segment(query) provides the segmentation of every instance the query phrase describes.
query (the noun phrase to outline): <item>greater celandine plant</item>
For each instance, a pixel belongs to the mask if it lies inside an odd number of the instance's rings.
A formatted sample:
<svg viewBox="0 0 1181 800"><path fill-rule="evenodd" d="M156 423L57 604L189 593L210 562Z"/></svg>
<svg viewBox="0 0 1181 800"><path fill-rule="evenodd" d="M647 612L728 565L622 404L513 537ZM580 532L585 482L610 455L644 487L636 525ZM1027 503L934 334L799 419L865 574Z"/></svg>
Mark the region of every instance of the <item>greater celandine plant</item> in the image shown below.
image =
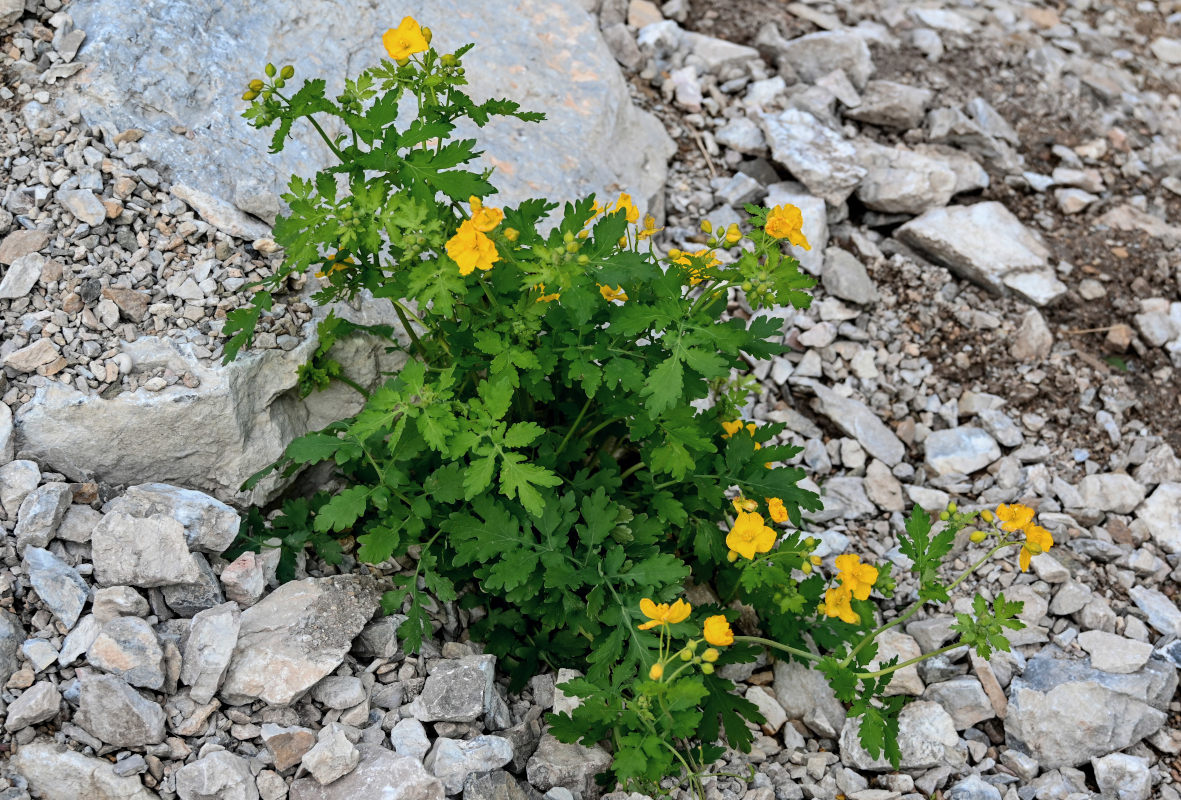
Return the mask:
<svg viewBox="0 0 1181 800"><path fill-rule="evenodd" d="M467 168L479 154L474 140L453 138L459 119L483 126L498 115L541 121L506 99L477 103L464 93L466 46L445 54L432 48L430 31L408 17L382 37L390 58L350 80L334 99L319 78L288 94L295 67L270 65L248 85L246 118L259 129L277 126L270 149L279 151L301 119L324 139L337 161L308 180L293 176L274 233L286 256L282 266L225 325L227 361L238 355L291 277L315 273L320 305L367 296L391 303L406 334L403 342L391 327L355 325L330 313L319 326L319 346L298 377L305 394L344 379L366 399L360 413L293 441L280 461L252 478L248 488L274 469L288 476L311 464L330 461L344 489L288 499L274 515L251 509L234 551L278 545L280 577L291 578L299 552L310 544L326 562L339 564L346 550L371 565L403 558L414 567L397 575L383 598L384 611L407 616L398 631L411 652L432 632L431 610L438 601L471 610L471 635L496 655L518 688L542 667L579 666L586 675L562 688L584 700L572 715L549 716L553 733L562 740L610 744L615 761L603 780L650 790L666 776L679 776L700 792L702 777L728 746L747 751L760 715L716 670L752 659L763 649L819 668L861 722L861 740L870 753L898 761L897 718L903 699L882 694L893 672L914 662L874 664L877 635L908 620L926 602L946 602L952 589L998 550L1024 541L1021 564L1053 542L1025 507L1001 507L999 527L971 534L974 541L995 537L988 555L950 584L942 584L937 568L975 516L950 509L940 529L916 506L901 544L921 583L917 602L889 623L879 624L870 593L892 594L891 565L874 566L849 553L835 558L833 580L802 526L821 499L798 485L804 471L787 465L801 448L777 443L785 426L739 419L753 385L741 376L747 361L784 353L780 318L728 314L728 302L739 292L753 310L809 304L812 284L786 246L808 247L799 208L746 206L747 224L718 229L703 220L698 249L657 254L650 241L659 228L625 193L606 205L592 196L560 207L542 198L498 208L488 173ZM339 338L359 333L380 336L409 357L405 367L372 391L348 381L332 352ZM976 596L973 615L958 615L959 645L1005 650L1019 604ZM680 596L691 580L708 600L693 607ZM414 118L399 118L399 102L415 98ZM738 623L740 608L758 621ZM334 117L334 137L320 122Z"/></svg>

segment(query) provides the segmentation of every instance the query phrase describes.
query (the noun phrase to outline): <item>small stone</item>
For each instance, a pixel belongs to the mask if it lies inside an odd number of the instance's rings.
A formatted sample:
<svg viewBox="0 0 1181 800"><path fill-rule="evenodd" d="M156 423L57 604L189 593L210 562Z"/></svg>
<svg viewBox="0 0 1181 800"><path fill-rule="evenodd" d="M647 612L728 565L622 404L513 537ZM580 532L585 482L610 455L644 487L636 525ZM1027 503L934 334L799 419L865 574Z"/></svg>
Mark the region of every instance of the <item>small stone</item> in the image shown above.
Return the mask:
<svg viewBox="0 0 1181 800"><path fill-rule="evenodd" d="M102 224L106 219L106 210L101 201L92 191L85 189L75 190L58 190L56 194L58 202L78 220L92 227Z"/></svg>
<svg viewBox="0 0 1181 800"><path fill-rule="evenodd" d="M980 681L974 676L959 676L943 682L930 684L923 695L924 699L939 703L951 716L957 730L964 730L995 716L994 708Z"/></svg>
<svg viewBox="0 0 1181 800"><path fill-rule="evenodd" d="M231 601L194 614L191 622L189 635L185 645L180 680L190 687L190 697L198 704L208 703L217 692L228 668L238 637L241 621L239 607Z"/></svg>
<svg viewBox="0 0 1181 800"><path fill-rule="evenodd" d="M147 699L121 679L112 675L79 672L78 709L73 720L86 732L108 744L120 747L138 747L162 742L165 735L165 714L160 705Z"/></svg>
<svg viewBox="0 0 1181 800"><path fill-rule="evenodd" d="M1091 666L1103 671L1118 674L1134 673L1146 664L1153 651L1152 645L1101 631L1085 631L1078 635L1078 643L1091 657Z"/></svg>
<svg viewBox="0 0 1181 800"><path fill-rule="evenodd" d="M102 296L115 303L124 319L138 323L144 321L148 313L148 307L151 302L151 296L143 292L123 288L107 287L102 290Z"/></svg>
<svg viewBox="0 0 1181 800"><path fill-rule="evenodd" d="M243 608L248 608L260 600L266 588L266 579L263 564L257 553L250 551L246 551L223 569L220 578L226 598L235 602Z"/></svg>
<svg viewBox="0 0 1181 800"><path fill-rule="evenodd" d="M1073 614L1081 610L1092 597L1091 590L1085 585L1075 581L1070 581L1063 584L1054 597L1049 606L1049 611L1057 616L1065 616Z"/></svg>
<svg viewBox="0 0 1181 800"><path fill-rule="evenodd" d="M0 243L0 264L10 266L18 259L41 250L49 243L49 236L46 231L35 229L20 229L8 234Z"/></svg>
<svg viewBox="0 0 1181 800"><path fill-rule="evenodd" d="M267 723L261 726L261 738L272 756L275 769L281 772L300 763L303 757L316 743L316 734L309 729L296 726L284 727L271 723Z"/></svg>
<svg viewBox="0 0 1181 800"><path fill-rule="evenodd" d="M758 686L753 686L746 691L745 698L756 706L765 719L761 726L764 733L769 736L774 736L788 721L787 714L777 701L772 693L764 687Z"/></svg>
<svg viewBox="0 0 1181 800"><path fill-rule="evenodd" d="M747 155L757 155L765 152L767 148L766 140L759 126L752 120L746 117L736 117L717 130L714 135L715 139L719 144Z"/></svg>
<svg viewBox="0 0 1181 800"><path fill-rule="evenodd" d="M1157 590L1148 588L1144 586L1133 586L1128 592L1129 596L1140 610L1144 612L1148 619L1149 624L1163 634L1181 637L1181 612L1169 597Z"/></svg>
<svg viewBox="0 0 1181 800"><path fill-rule="evenodd" d="M326 785L335 781L352 771L360 761L360 753L344 732L343 728L336 722L320 730L316 743L303 757L301 763L319 784Z"/></svg>
<svg viewBox="0 0 1181 800"><path fill-rule="evenodd" d="M57 661L58 651L52 644L44 639L36 638L27 640L21 647L21 651L35 672L41 672Z"/></svg>
<svg viewBox="0 0 1181 800"><path fill-rule="evenodd" d="M1122 753L1114 753L1102 757L1090 759L1094 770L1096 784L1104 797L1116 800L1148 800L1152 795L1153 782L1148 760L1144 758Z"/></svg>
<svg viewBox="0 0 1181 800"><path fill-rule="evenodd" d="M93 666L120 677L130 685L160 690L164 682L164 660L163 651L151 625L140 617L116 617L103 625L98 635L87 650L87 661Z"/></svg>
<svg viewBox="0 0 1181 800"><path fill-rule="evenodd" d="M27 547L44 548L53 537L66 511L72 502L73 491L67 483L53 482L39 487L28 493L22 501L17 516L17 523L13 531L16 541L17 550L22 551Z"/></svg>
<svg viewBox="0 0 1181 800"><path fill-rule="evenodd" d="M92 610L95 617L101 624L121 616L129 616L142 617L147 615L150 609L147 601L133 587L123 586L116 586L97 589L94 595Z"/></svg>
<svg viewBox="0 0 1181 800"><path fill-rule="evenodd" d="M1080 482L1078 488L1084 507L1123 514L1130 514L1145 498L1145 489L1131 476L1124 473L1102 473L1085 476Z"/></svg>
<svg viewBox="0 0 1181 800"><path fill-rule="evenodd" d="M1000 457L1001 453L996 441L984 429L968 426L932 432L927 438L925 444L925 463L937 475L970 474L987 466Z"/></svg>
<svg viewBox="0 0 1181 800"><path fill-rule="evenodd" d="M189 617L225 602L217 576L202 553L193 553L189 555L197 565L199 577L197 581L191 583L170 585L162 587L162 595L167 606L182 617Z"/></svg>
<svg viewBox="0 0 1181 800"><path fill-rule="evenodd" d="M856 439L869 454L892 468L905 457L905 447L901 441L878 417L869 407L852 398L846 398L817 382L810 385L815 393L820 412L826 416L845 434Z"/></svg>
<svg viewBox="0 0 1181 800"><path fill-rule="evenodd" d="M1071 215L1079 213L1100 199L1098 196L1077 188L1059 188L1054 191L1054 196L1059 208L1064 214Z"/></svg>
<svg viewBox="0 0 1181 800"><path fill-rule="evenodd" d="M1169 65L1181 64L1181 40L1164 37L1158 37L1150 44L1150 48L1154 56L1161 61Z"/></svg>
<svg viewBox="0 0 1181 800"><path fill-rule="evenodd" d="M922 653L917 642L910 636L895 629L882 632L877 638L878 650L875 660L871 662L870 670L880 669L884 663L897 656L899 663L919 657ZM920 696L924 690L924 685L917 671L917 666L913 665L897 670L893 675L885 690L886 696L901 695Z"/></svg>
<svg viewBox="0 0 1181 800"><path fill-rule="evenodd" d="M102 514L86 505L74 504L68 508L57 529L56 538L67 541L79 543L89 543L94 529L102 519Z"/></svg>
<svg viewBox="0 0 1181 800"><path fill-rule="evenodd" d="M490 772L474 773L468 776L463 787L463 800L530 800L531 797L513 776L503 770L495 770Z"/></svg>
<svg viewBox="0 0 1181 800"><path fill-rule="evenodd" d="M1010 356L1020 361L1042 360L1049 355L1053 344L1053 336L1041 314L1035 309L1028 309L1023 316L1021 324L1014 337L1014 342L1010 349Z"/></svg>
<svg viewBox="0 0 1181 800"><path fill-rule="evenodd" d="M836 699L835 693L821 674L807 665L799 662L788 662L776 661L774 665L774 676L773 687L776 699L787 714L789 719L802 721L810 730L825 738L836 739L846 721L845 707Z"/></svg>
<svg viewBox="0 0 1181 800"><path fill-rule="evenodd" d="M8 354L0 364L21 373L31 373L59 358L60 354L57 346L49 338L42 338L25 347Z"/></svg>
<svg viewBox="0 0 1181 800"><path fill-rule="evenodd" d="M354 676L343 676L331 675L324 678L314 686L311 693L314 700L327 708L332 709L342 710L354 707L366 701L368 695L360 679Z"/></svg>
<svg viewBox="0 0 1181 800"><path fill-rule="evenodd" d="M150 483L128 487L123 494L104 507L104 512L119 512L141 518L162 514L180 522L184 527L185 539L191 549L217 554L225 550L237 537L241 522L240 515L228 505L202 492L161 483Z"/></svg>
<svg viewBox="0 0 1181 800"><path fill-rule="evenodd" d="M398 754L416 759L420 761L424 760L431 747L431 742L422 723L413 718L406 718L398 721L390 731L389 738L392 746Z"/></svg>
<svg viewBox="0 0 1181 800"><path fill-rule="evenodd" d="M41 723L57 715L61 700L61 693L50 681L40 681L24 691L18 698L10 703L6 711L5 729L12 732Z"/></svg>
<svg viewBox="0 0 1181 800"><path fill-rule="evenodd" d="M493 686L495 656L471 656L438 664L427 678L421 693L410 705L410 714L421 722L473 722L484 713Z"/></svg>
<svg viewBox="0 0 1181 800"><path fill-rule="evenodd" d="M789 64L802 81L812 83L836 69L842 69L857 88L865 87L874 70L874 66L869 48L864 38L851 30L839 30L814 33L774 43L772 48L780 61Z"/></svg>
<svg viewBox="0 0 1181 800"><path fill-rule="evenodd" d="M267 237L271 234L269 227L246 215L224 200L185 184L177 183L171 187L172 194L192 207L202 219L229 236L250 241Z"/></svg>
<svg viewBox="0 0 1181 800"><path fill-rule="evenodd" d="M441 737L436 739L424 762L427 769L443 782L445 794L457 794L462 790L469 775L498 769L509 763L513 757L513 746L508 740L498 736L481 735L469 740L458 740Z"/></svg>
<svg viewBox="0 0 1181 800"><path fill-rule="evenodd" d="M861 103L857 107L846 109L843 113L846 118L879 126L898 128L905 130L921 127L926 110L934 94L929 90L889 81L870 80L861 93Z"/></svg>
<svg viewBox="0 0 1181 800"><path fill-rule="evenodd" d="M38 547L28 547L24 553L23 567L37 596L68 629L75 625L89 596L89 588L78 572L49 551Z"/></svg>
<svg viewBox="0 0 1181 800"><path fill-rule="evenodd" d="M48 260L39 253L30 253L15 260L4 274L3 278L0 282L0 300L14 300L26 297L38 281Z"/></svg>
<svg viewBox="0 0 1181 800"><path fill-rule="evenodd" d="M201 579L200 568L186 546L184 525L174 519L162 515L140 518L119 512L106 513L93 532L91 544L95 578L99 585L127 585L143 587L154 587L197 582Z"/></svg>
<svg viewBox="0 0 1181 800"><path fill-rule="evenodd" d="M998 788L984 781L980 775L971 775L952 785L944 796L948 800L1001 800L1001 794Z"/></svg>
<svg viewBox="0 0 1181 800"><path fill-rule="evenodd" d="M93 614L83 616L65 638L59 651L58 662L63 667L71 665L79 657L86 652L97 636L102 627Z"/></svg>
<svg viewBox="0 0 1181 800"><path fill-rule="evenodd" d="M226 750L216 750L195 761L184 765L175 772L176 793L181 800L259 800L259 793L247 760Z"/></svg>
<svg viewBox="0 0 1181 800"><path fill-rule="evenodd" d="M875 285L861 261L851 254L841 248L829 247L825 252L824 270L822 274L822 281L826 291L837 297L861 305L867 305L877 302L879 296Z"/></svg>

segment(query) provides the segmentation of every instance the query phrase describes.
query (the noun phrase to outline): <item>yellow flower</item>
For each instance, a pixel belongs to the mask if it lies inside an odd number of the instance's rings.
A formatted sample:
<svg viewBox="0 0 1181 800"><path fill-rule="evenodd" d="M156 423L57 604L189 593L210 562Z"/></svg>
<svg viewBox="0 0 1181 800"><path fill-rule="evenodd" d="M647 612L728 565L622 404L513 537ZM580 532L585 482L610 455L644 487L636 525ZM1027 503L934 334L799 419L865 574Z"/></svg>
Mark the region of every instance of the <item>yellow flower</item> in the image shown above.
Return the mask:
<svg viewBox="0 0 1181 800"><path fill-rule="evenodd" d="M664 229L655 227L656 221L654 215L645 215L643 227L637 234L637 240L642 241Z"/></svg>
<svg viewBox="0 0 1181 800"><path fill-rule="evenodd" d="M736 433L740 431L744 428L753 436L757 428L756 423L744 423L740 420L734 420L732 421L724 421L721 423L725 432L722 438L726 439L730 438Z"/></svg>
<svg viewBox="0 0 1181 800"><path fill-rule="evenodd" d="M774 545L777 537L776 532L764 524L764 519L760 514L748 512L739 512L737 518L726 539L727 546L732 550L737 552L746 559L753 559L757 553L769 552Z"/></svg>
<svg viewBox="0 0 1181 800"><path fill-rule="evenodd" d="M844 622L855 625L860 623L860 616L851 608L852 592L848 586L841 586L825 590L825 600L820 604L820 610L828 617L838 617Z"/></svg>
<svg viewBox="0 0 1181 800"><path fill-rule="evenodd" d="M716 615L705 619L703 633L705 639L710 645L719 646L728 646L734 643L734 634L724 615Z"/></svg>
<svg viewBox="0 0 1181 800"><path fill-rule="evenodd" d="M599 284L600 293L605 300L610 301L626 301L628 297L622 286L612 289L606 285Z"/></svg>
<svg viewBox="0 0 1181 800"><path fill-rule="evenodd" d="M1032 524L1025 528L1026 539L1019 554L1019 565L1023 572L1028 570L1032 556L1047 551L1054 544L1052 536L1049 531L1040 526Z"/></svg>
<svg viewBox="0 0 1181 800"><path fill-rule="evenodd" d="M741 231L736 223L731 223L726 230L725 239L726 243L731 245L735 244L741 240L743 236Z"/></svg>
<svg viewBox="0 0 1181 800"><path fill-rule="evenodd" d="M756 501L740 496L732 499L732 504L736 512L752 512L757 511L758 506Z"/></svg>
<svg viewBox="0 0 1181 800"><path fill-rule="evenodd" d="M615 211L624 211L627 221L634 224L639 220L639 210L634 204L629 194L622 192L615 204Z"/></svg>
<svg viewBox="0 0 1181 800"><path fill-rule="evenodd" d="M492 231L505 217L501 209L483 206L480 198L472 195L469 199L471 210L471 220L476 230L485 233Z"/></svg>
<svg viewBox="0 0 1181 800"><path fill-rule="evenodd" d="M411 16L405 16L398 27L387 30L382 38L383 43L390 58L396 61L406 58L413 54L425 51L430 47L419 24Z"/></svg>
<svg viewBox="0 0 1181 800"><path fill-rule="evenodd" d="M841 581L843 587L848 589L857 600L864 600L868 598L871 590L878 577L878 570L870 564L862 564L858 555L852 554L846 554L836 557L834 564L838 572L837 578Z"/></svg>
<svg viewBox="0 0 1181 800"><path fill-rule="evenodd" d="M541 293L535 301L540 303L542 302L546 303L556 301L560 298L560 293L545 294L545 283L539 283L533 287L541 292Z"/></svg>
<svg viewBox="0 0 1181 800"><path fill-rule="evenodd" d="M680 599L671 605L665 603L657 604L650 599L645 598L640 601L640 610L650 620L638 626L640 630L647 630L657 626L665 626L678 623L687 619L691 611L691 605Z"/></svg>
<svg viewBox="0 0 1181 800"><path fill-rule="evenodd" d="M1001 522L1001 527L1005 530L1013 532L1025 529L1032 523L1035 513L1033 508L1020 504L1001 504L998 508L996 513Z"/></svg>
<svg viewBox="0 0 1181 800"><path fill-rule="evenodd" d="M777 239L787 239L792 244L810 251L810 246L803 234L802 229L803 222L802 213L798 207L790 204L782 204L774 207L767 215L765 229L767 234Z"/></svg>
<svg viewBox="0 0 1181 800"><path fill-rule="evenodd" d="M766 498L770 517L775 522L781 524L787 522L788 518L788 512L782 500L778 497Z"/></svg>
<svg viewBox="0 0 1181 800"><path fill-rule="evenodd" d="M465 220L460 226L457 232L446 244L446 253L457 263L461 275L467 276L476 268L487 271L500 259L494 243L487 235L476 228L472 220Z"/></svg>
<svg viewBox="0 0 1181 800"><path fill-rule="evenodd" d="M350 266L355 266L355 263L351 257L340 258L340 254L338 252L324 262L324 269L316 273L317 278L324 279L336 272L345 270Z"/></svg>
<svg viewBox="0 0 1181 800"><path fill-rule="evenodd" d="M670 261L686 269L690 277L690 285L694 286L702 282L704 278L704 270L720 265L721 261L706 247L691 254L677 249L670 249L668 256ZM708 260L700 266L693 266L693 260L704 258L708 256Z"/></svg>

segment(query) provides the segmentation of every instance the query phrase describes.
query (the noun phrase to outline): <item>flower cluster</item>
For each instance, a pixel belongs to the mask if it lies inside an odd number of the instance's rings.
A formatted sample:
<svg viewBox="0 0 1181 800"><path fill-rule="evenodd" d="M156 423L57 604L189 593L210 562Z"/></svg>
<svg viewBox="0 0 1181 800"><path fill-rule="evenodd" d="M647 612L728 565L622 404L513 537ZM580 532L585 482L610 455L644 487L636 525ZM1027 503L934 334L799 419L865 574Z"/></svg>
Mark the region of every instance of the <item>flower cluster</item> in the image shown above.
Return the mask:
<svg viewBox="0 0 1181 800"><path fill-rule="evenodd" d="M852 599L867 600L879 574L878 569L869 564L862 564L860 556L853 554L846 554L837 557L834 561L839 585L827 589L819 611L829 617L836 617L849 624L860 624L860 615L851 608Z"/></svg>
<svg viewBox="0 0 1181 800"><path fill-rule="evenodd" d="M445 245L447 255L458 264L460 274L466 276L477 268L483 271L490 270L500 257L495 244L487 234L496 228L503 219L503 210L483 206L480 198L473 196L469 199L472 215L461 223L456 233Z"/></svg>
<svg viewBox="0 0 1181 800"><path fill-rule="evenodd" d="M721 657L715 647L724 647L734 644L735 636L725 616L720 614L707 617L703 622L701 639L690 639L682 649L674 653L670 645L666 656L665 649L666 634L672 640L668 627L686 620L692 612L690 604L679 598L672 604L656 603L649 598L643 598L639 605L641 613L649 619L637 627L640 631L659 627L661 639L659 659L649 667L648 677L652 680L673 680L688 664L699 665L703 673L711 675L714 670L713 664ZM666 668L669 663L678 658L687 664L666 678ZM711 646L698 656L696 651L702 639Z"/></svg>
<svg viewBox="0 0 1181 800"><path fill-rule="evenodd" d="M1030 507L1019 504L1003 504L997 507L996 515L1003 530L1010 532L1022 532L1025 537L1019 556L1019 566L1023 572L1028 570L1032 557L1050 549L1054 544L1052 536L1049 531L1033 522L1035 511Z"/></svg>

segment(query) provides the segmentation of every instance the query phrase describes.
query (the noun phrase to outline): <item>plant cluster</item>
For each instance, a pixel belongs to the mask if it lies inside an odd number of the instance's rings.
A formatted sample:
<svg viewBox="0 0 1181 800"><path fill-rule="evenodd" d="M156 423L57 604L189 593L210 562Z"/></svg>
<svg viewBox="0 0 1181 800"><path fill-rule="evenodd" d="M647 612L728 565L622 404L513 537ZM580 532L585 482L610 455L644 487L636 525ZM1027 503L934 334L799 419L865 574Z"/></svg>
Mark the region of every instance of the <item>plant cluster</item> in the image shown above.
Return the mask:
<svg viewBox="0 0 1181 800"><path fill-rule="evenodd" d="M333 343L356 332L380 336L410 357L405 367L369 392L360 413L293 441L280 461L250 480L330 461L345 489L288 499L275 514L249 513L236 549L280 546L280 577L294 576L296 555L308 545L333 564L349 549L362 563L410 562L383 597L384 610L407 616L399 632L411 652L431 633L430 609L435 601L481 610L470 629L520 685L544 666L581 666L587 676L562 687L585 700L572 716L550 717L554 734L566 741L610 742L616 758L607 780L648 787L678 772L694 785L728 745L747 750L759 713L716 668L753 659L762 648L815 665L862 719L862 740L870 751L898 759L895 737L900 699L881 696L892 672L911 663L874 665L876 635L907 620L925 601L942 602L961 580L943 585L937 567L974 516L955 511L938 527L916 507L902 547L922 582L917 604L889 623L878 625L871 592L890 597L894 585L888 564L876 568L850 553L836 557L832 580L804 526L821 499L799 486L804 471L788 465L801 448L781 443L783 424L757 425L739 417L752 389L740 376L748 360L784 353L780 319L731 313L731 300L740 293L752 309L809 305L811 284L786 246L808 247L798 208L747 206L747 223L718 230L703 220L699 250L657 253L650 242L658 224L624 193L608 204L591 197L561 206L539 198L510 207L493 206L489 171L475 171L476 141L453 138L458 120L484 125L496 116L541 120L507 99L476 102L465 93L464 48L441 54L430 46L430 32L408 17L382 38L391 58L347 81L334 99L320 79L286 93L294 68L269 66L246 90L247 118L258 129L276 126L271 150L282 150L296 122L306 120L323 138L338 161L309 179L292 178L274 236L286 252L283 266L225 326L227 360L249 344L256 324L292 275L316 274L320 305L364 297L392 304L406 339L388 327L362 327L331 315L319 326L320 345L300 373L300 389L310 393L346 376L333 357ZM957 621L961 641L983 652L1003 647L1018 604L978 599L974 615ZM1053 543L1029 532L1022 553ZM1037 527L1020 515L1001 519L1025 532ZM693 607L681 597L691 582L702 599ZM414 99L413 119L398 116L405 98ZM994 552L1013 543L998 528ZM757 622L737 620L743 607L755 611Z"/></svg>

